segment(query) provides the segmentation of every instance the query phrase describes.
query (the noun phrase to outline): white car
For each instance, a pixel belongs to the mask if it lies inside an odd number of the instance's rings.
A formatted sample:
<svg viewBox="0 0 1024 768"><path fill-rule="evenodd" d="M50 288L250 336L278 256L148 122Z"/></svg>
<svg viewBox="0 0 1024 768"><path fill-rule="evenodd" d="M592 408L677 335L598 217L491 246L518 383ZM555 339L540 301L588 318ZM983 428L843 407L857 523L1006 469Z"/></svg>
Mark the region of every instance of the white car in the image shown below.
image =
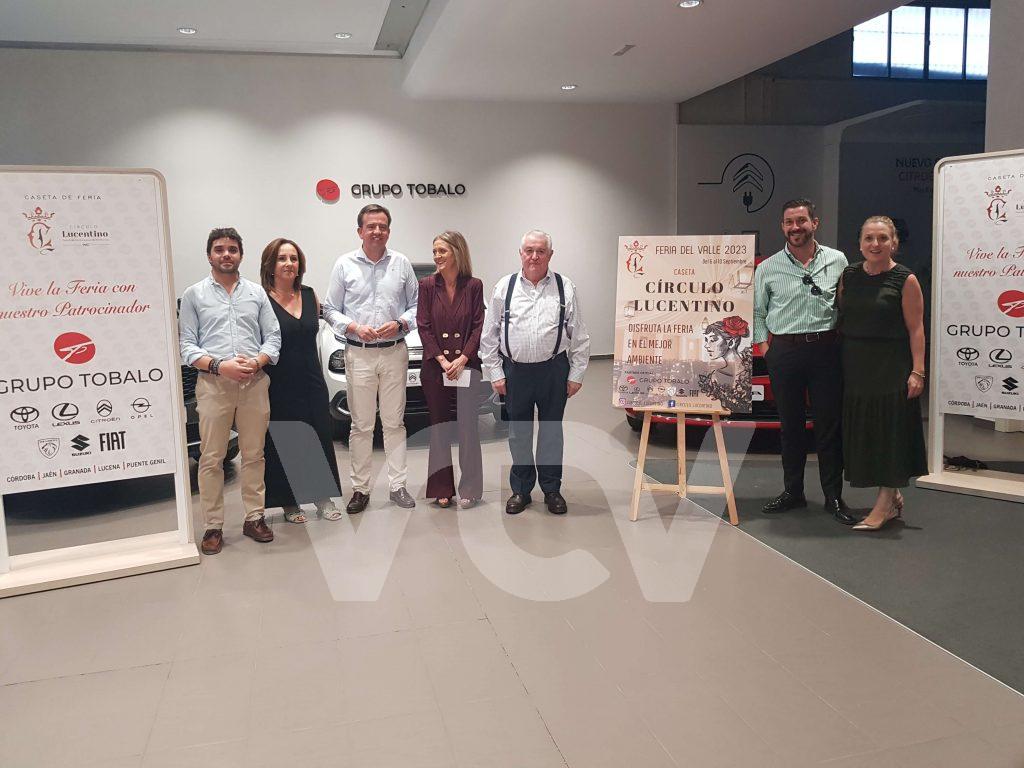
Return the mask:
<svg viewBox="0 0 1024 768"><path fill-rule="evenodd" d="M334 420L335 437L347 438L352 423L348 404L345 371L345 341L336 337L332 328L321 318L318 336L318 346L323 374L329 392L329 411ZM418 333L414 330L405 337L409 353L409 365L407 377L407 397L405 415L405 423L410 433L429 424L429 415L426 401L420 381L423 349ZM502 405L498 396L494 394L488 381L481 383L480 402L480 414L492 414L497 421L502 421ZM413 269L418 279L435 273L434 265L414 264Z"/></svg>

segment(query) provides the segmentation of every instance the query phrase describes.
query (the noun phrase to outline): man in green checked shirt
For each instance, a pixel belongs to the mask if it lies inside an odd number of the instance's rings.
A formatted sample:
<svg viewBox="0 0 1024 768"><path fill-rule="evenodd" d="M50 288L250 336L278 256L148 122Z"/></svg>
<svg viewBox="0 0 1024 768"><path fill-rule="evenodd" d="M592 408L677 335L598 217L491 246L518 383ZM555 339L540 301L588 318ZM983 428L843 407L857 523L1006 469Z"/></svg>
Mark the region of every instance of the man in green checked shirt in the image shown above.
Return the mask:
<svg viewBox="0 0 1024 768"><path fill-rule="evenodd" d="M842 499L843 465L841 436L842 374L837 324L836 294L838 282L848 262L843 252L819 244L814 237L819 224L813 201L798 198L784 203L781 223L786 247L760 264L755 273L755 287L753 343L761 343L781 424L784 491L762 507L763 514L774 514L808 506L804 493L806 399L810 400L821 484L825 499L824 509L846 526L858 522Z"/></svg>

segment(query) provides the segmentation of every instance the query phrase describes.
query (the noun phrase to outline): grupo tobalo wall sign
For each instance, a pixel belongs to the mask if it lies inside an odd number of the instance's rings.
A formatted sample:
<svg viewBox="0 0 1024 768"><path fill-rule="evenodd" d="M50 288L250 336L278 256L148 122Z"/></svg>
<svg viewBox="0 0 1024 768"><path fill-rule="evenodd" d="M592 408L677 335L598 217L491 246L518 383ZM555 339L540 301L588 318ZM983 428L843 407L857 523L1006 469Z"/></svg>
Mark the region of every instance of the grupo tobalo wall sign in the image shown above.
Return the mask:
<svg viewBox="0 0 1024 768"><path fill-rule="evenodd" d="M466 194L466 186L461 183L424 183L409 182L405 183L378 183L374 184L354 183L348 188L351 196L358 199L377 198L400 198L407 194L411 197L459 197ZM340 186L331 179L321 179L316 186L316 194L323 202L334 203L340 198Z"/></svg>

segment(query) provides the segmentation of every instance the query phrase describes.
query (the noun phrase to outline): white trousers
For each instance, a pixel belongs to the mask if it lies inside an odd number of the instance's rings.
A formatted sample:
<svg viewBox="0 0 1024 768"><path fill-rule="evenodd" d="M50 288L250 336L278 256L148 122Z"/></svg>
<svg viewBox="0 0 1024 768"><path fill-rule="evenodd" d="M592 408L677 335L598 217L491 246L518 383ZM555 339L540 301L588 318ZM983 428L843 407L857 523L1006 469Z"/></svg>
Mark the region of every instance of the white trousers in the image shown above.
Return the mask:
<svg viewBox="0 0 1024 768"><path fill-rule="evenodd" d="M408 347L403 340L394 346L379 348L345 345L347 396L352 422L349 445L351 464L351 479L353 491L369 494L372 464L372 441L379 399L379 410L382 427L390 490L394 491L405 486L407 481L406 434L404 419L408 365Z"/></svg>

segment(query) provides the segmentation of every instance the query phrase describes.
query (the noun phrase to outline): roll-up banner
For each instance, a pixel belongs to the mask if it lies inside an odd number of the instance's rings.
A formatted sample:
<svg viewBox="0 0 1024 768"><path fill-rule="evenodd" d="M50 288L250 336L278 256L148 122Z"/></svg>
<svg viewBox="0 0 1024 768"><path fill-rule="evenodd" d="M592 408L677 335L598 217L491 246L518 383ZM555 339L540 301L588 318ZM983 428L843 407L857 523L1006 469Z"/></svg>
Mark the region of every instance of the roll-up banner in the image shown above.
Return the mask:
<svg viewBox="0 0 1024 768"><path fill-rule="evenodd" d="M175 473L179 516L174 538L182 545L191 541L188 508L189 491L176 332L176 309L172 291L164 182L158 172L147 170L0 167L0 241L4 246L0 262L0 373L0 495Z"/></svg>
<svg viewBox="0 0 1024 768"><path fill-rule="evenodd" d="M710 235L706 236L624 236L619 238L612 399L613 406L628 408L724 409L737 413L751 412L753 280L755 247L754 235Z"/></svg>
<svg viewBox="0 0 1024 768"><path fill-rule="evenodd" d="M1024 419L1024 155L979 157L967 162L950 162L940 169L939 180L942 185L941 250L936 265L940 273L932 277L939 286L937 344L933 346L932 366L941 367L939 398L942 412L997 419Z"/></svg>
<svg viewBox="0 0 1024 768"><path fill-rule="evenodd" d="M932 297L932 324L930 336L928 450L930 474L915 481L918 487L1024 502L1024 474L995 471L954 471L945 467L945 456L961 453L945 446L945 414L961 414L995 420L1024 420L1024 220L1024 150L947 157L935 165Z"/></svg>

